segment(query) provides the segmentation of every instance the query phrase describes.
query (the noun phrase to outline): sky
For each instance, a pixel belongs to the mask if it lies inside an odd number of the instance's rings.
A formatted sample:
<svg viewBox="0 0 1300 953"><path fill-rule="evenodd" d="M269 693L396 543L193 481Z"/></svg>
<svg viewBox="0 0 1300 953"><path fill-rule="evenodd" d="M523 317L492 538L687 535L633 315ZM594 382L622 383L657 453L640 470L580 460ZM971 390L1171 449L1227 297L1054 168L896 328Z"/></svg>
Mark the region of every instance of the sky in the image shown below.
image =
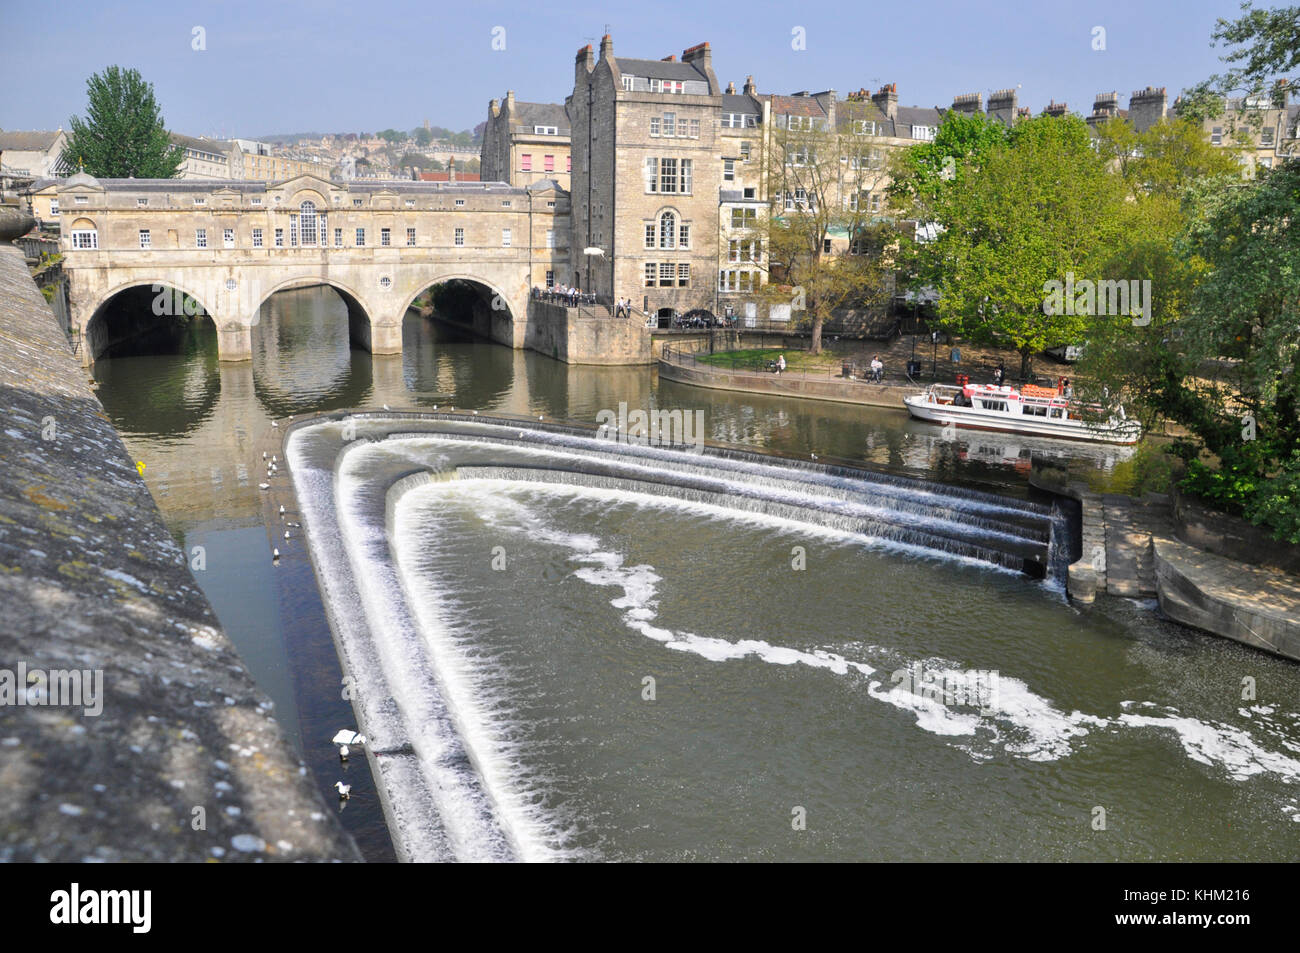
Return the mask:
<svg viewBox="0 0 1300 953"><path fill-rule="evenodd" d="M752 73L760 92L849 91L895 82L901 105L947 106L956 94L1019 87L1020 104L1038 112L1053 98L1086 115L1097 92L1116 90L1125 109L1131 92L1149 85L1167 87L1171 103L1179 91L1224 68L1209 40L1216 18L1238 16L1238 0L1113 0L971 3L958 0L852 0L643 2L544 0L486 2L286 0L195 2L57 0L53 15L12 0L0 0L0 54L10 93L0 101L0 129L67 129L69 117L85 111L85 79L112 63L137 69L153 84L169 129L191 135L255 137L302 131L335 132L414 128L425 120L454 129L471 128L486 118L489 101L512 89L522 101L561 102L572 89L574 55L588 41L596 45L608 26L616 55L658 59L708 40L719 82L741 84Z"/></svg>

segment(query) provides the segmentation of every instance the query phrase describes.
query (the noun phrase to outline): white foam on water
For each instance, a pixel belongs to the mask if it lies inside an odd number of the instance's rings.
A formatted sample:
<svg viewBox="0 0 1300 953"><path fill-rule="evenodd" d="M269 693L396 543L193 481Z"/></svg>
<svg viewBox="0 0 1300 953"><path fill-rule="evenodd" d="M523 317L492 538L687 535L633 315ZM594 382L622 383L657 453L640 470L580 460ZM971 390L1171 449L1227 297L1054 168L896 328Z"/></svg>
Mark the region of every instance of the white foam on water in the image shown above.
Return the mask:
<svg viewBox="0 0 1300 953"><path fill-rule="evenodd" d="M1236 780L1242 780L1264 772L1274 774L1289 782L1300 781L1300 760L1261 748L1245 730L1228 725L1202 722L1196 719L1178 715L1158 716L1127 714L1118 715L1117 723L1129 726L1154 728L1173 732L1189 758L1201 764L1220 767Z"/></svg>

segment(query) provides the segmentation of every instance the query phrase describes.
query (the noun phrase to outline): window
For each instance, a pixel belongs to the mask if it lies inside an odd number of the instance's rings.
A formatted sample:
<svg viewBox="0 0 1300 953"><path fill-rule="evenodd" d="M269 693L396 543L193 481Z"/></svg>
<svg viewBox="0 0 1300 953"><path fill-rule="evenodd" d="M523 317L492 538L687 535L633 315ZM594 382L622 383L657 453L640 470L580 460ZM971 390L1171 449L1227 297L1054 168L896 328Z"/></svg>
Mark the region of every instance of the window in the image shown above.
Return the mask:
<svg viewBox="0 0 1300 953"><path fill-rule="evenodd" d="M756 199L756 187L747 187L743 189L743 197L746 199Z"/></svg>
<svg viewBox="0 0 1300 953"><path fill-rule="evenodd" d="M223 246L228 249L235 248L234 230L230 228L223 229Z"/></svg>
<svg viewBox="0 0 1300 953"><path fill-rule="evenodd" d="M511 228L504 228L502 231L502 247L510 247L512 242Z"/></svg>
<svg viewBox="0 0 1300 953"><path fill-rule="evenodd" d="M554 200L550 200L546 202L548 208L553 208L557 205Z"/></svg>
<svg viewBox="0 0 1300 953"><path fill-rule="evenodd" d="M334 247L343 247L343 228L334 228Z"/></svg>
<svg viewBox="0 0 1300 953"><path fill-rule="evenodd" d="M756 226L757 213L755 208L733 208L731 212L731 228L752 228Z"/></svg>
<svg viewBox="0 0 1300 953"><path fill-rule="evenodd" d="M823 252L829 254L832 250L832 240L829 238L824 238L822 244L822 248Z"/></svg>
<svg viewBox="0 0 1300 953"><path fill-rule="evenodd" d="M690 271L690 267L689 263L679 263L677 269L678 287L689 287Z"/></svg>
<svg viewBox="0 0 1300 953"><path fill-rule="evenodd" d="M207 242L206 229L201 228L195 230L195 244L197 248L207 248Z"/></svg>
<svg viewBox="0 0 1300 953"><path fill-rule="evenodd" d="M465 199L456 199L454 203L455 207L463 207L465 204Z"/></svg>
<svg viewBox="0 0 1300 953"><path fill-rule="evenodd" d="M361 227L357 227L355 230L355 243L356 247L364 247L366 243L365 232L365 228Z"/></svg>
<svg viewBox="0 0 1300 953"><path fill-rule="evenodd" d="M787 122L787 126L789 130L796 131L802 130L803 126L803 117L799 116L789 116Z"/></svg>
<svg viewBox="0 0 1300 953"><path fill-rule="evenodd" d="M743 141L740 145L740 156L743 161L749 161L751 157L751 143L747 141Z"/></svg>
<svg viewBox="0 0 1300 953"><path fill-rule="evenodd" d="M1270 148L1274 146L1274 138L1275 130L1270 128L1261 130L1260 146L1264 148Z"/></svg>
<svg viewBox="0 0 1300 953"><path fill-rule="evenodd" d="M650 249L656 247L656 225L653 223L647 223L644 227L644 235L645 243L644 247Z"/></svg>
<svg viewBox="0 0 1300 953"><path fill-rule="evenodd" d="M532 158L531 154L520 154L520 167L522 171L532 171Z"/></svg>
<svg viewBox="0 0 1300 953"><path fill-rule="evenodd" d="M296 247L299 243L298 218L297 214L290 214L289 218L290 224L290 238L289 245Z"/></svg>
<svg viewBox="0 0 1300 953"><path fill-rule="evenodd" d="M260 206L264 203L262 197L258 196L251 199L251 204L254 206Z"/></svg>
<svg viewBox="0 0 1300 953"><path fill-rule="evenodd" d="M571 173L572 169L572 158L571 154L568 156L566 156L566 172ZM552 205L554 203L548 203Z"/></svg>
<svg viewBox="0 0 1300 953"><path fill-rule="evenodd" d="M137 207L147 207L148 203L148 198L137 198L136 203Z"/></svg>
<svg viewBox="0 0 1300 953"><path fill-rule="evenodd" d="M678 247L685 249L690 248L690 226L686 224L682 224L679 228Z"/></svg>
<svg viewBox="0 0 1300 953"><path fill-rule="evenodd" d="M681 94L684 89L684 85L682 81L677 81L658 79L649 79L650 91L655 92Z"/></svg>
<svg viewBox="0 0 1300 953"><path fill-rule="evenodd" d="M676 232L676 216L671 212L664 212L661 216L659 222L659 247L668 249L675 248Z"/></svg>
<svg viewBox="0 0 1300 953"><path fill-rule="evenodd" d="M383 227L381 230L381 247L391 247L391 228L387 227Z"/></svg>
<svg viewBox="0 0 1300 953"><path fill-rule="evenodd" d="M149 229L140 229L138 233L139 241L139 247L142 249L149 249L151 246L151 235Z"/></svg>
<svg viewBox="0 0 1300 953"><path fill-rule="evenodd" d="M875 135L876 131L876 122L869 120L856 120L854 123L854 132L858 135Z"/></svg>
<svg viewBox="0 0 1300 953"><path fill-rule="evenodd" d="M254 248L259 248L263 247L263 229L259 227L254 227L252 230L252 244Z"/></svg>
<svg viewBox="0 0 1300 953"><path fill-rule="evenodd" d="M544 161L543 170L546 172L554 172L554 155L550 154L546 154L544 157Z"/></svg>
<svg viewBox="0 0 1300 953"><path fill-rule="evenodd" d="M553 270L546 270L545 288L554 288L555 279Z"/></svg>
<svg viewBox="0 0 1300 953"><path fill-rule="evenodd" d="M1260 157L1258 161L1260 166L1266 169L1271 169L1272 165L1272 157Z"/></svg>
<svg viewBox="0 0 1300 953"><path fill-rule="evenodd" d="M626 91L632 91L634 88L634 81L635 77L631 75L622 75L622 88Z"/></svg>
<svg viewBox="0 0 1300 953"><path fill-rule="evenodd" d="M357 198L353 198L352 203L353 207L361 207L363 199Z"/></svg>
<svg viewBox="0 0 1300 953"><path fill-rule="evenodd" d="M660 287L673 287L675 283L676 269L674 263L670 262L659 263L658 271L659 273L659 279L658 283Z"/></svg>
<svg viewBox="0 0 1300 953"><path fill-rule="evenodd" d="M53 215L57 215L59 211L59 203L57 199L51 199L50 206L52 216Z"/></svg>
<svg viewBox="0 0 1300 953"><path fill-rule="evenodd" d="M1223 130L1221 126L1212 126L1211 143L1214 145L1222 145L1222 134Z"/></svg>
<svg viewBox="0 0 1300 953"><path fill-rule="evenodd" d="M652 262L647 262L644 267L644 287L655 287L656 283L657 265Z"/></svg>
<svg viewBox="0 0 1300 953"><path fill-rule="evenodd" d="M392 283L391 277L387 276L382 276L379 281L380 289L387 290L391 289Z"/></svg>
<svg viewBox="0 0 1300 953"><path fill-rule="evenodd" d="M870 198L870 211L875 212L879 212L881 208L881 195L873 193Z"/></svg>
<svg viewBox="0 0 1300 953"><path fill-rule="evenodd" d="M412 199L406 199L404 203L406 208L415 208L415 201Z"/></svg>
<svg viewBox="0 0 1300 953"><path fill-rule="evenodd" d="M548 135L553 136L558 134L558 128L554 126L550 126L534 125L534 134L541 135Z"/></svg>
<svg viewBox="0 0 1300 953"><path fill-rule="evenodd" d="M661 134L661 118L656 116L650 118L650 137L659 137Z"/></svg>
<svg viewBox="0 0 1300 953"><path fill-rule="evenodd" d="M464 229L463 227L457 227L454 231L454 246L464 246L465 242Z"/></svg>
<svg viewBox="0 0 1300 953"><path fill-rule="evenodd" d="M549 249L553 249L556 247L555 242L555 233L554 229L548 229L546 232L546 247Z"/></svg>
<svg viewBox="0 0 1300 953"><path fill-rule="evenodd" d="M275 247L284 247L284 230L282 227L274 228L274 243Z"/></svg>
<svg viewBox="0 0 1300 953"><path fill-rule="evenodd" d="M416 244L416 229L412 227L406 229L406 245L413 248Z"/></svg>
<svg viewBox="0 0 1300 953"><path fill-rule="evenodd" d="M918 140L933 140L935 136L935 128L931 126L921 125L912 125L912 138Z"/></svg>
<svg viewBox="0 0 1300 953"><path fill-rule="evenodd" d="M735 182L735 159L723 159L723 180L729 182Z"/></svg>
<svg viewBox="0 0 1300 953"><path fill-rule="evenodd" d="M197 206L206 205L206 198L202 197L193 197L193 204ZM78 197L78 201L83 201L82 197Z"/></svg>

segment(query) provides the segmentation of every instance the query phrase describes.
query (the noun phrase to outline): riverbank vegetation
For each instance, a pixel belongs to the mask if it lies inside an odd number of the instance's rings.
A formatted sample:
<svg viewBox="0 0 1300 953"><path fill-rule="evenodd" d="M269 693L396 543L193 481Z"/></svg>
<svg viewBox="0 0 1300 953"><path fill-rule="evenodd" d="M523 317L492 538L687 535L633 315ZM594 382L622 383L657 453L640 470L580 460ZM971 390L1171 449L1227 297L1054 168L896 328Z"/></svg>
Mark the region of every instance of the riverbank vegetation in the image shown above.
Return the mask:
<svg viewBox="0 0 1300 953"><path fill-rule="evenodd" d="M1185 491L1267 529L1279 540L1300 544L1300 224L1300 161L1283 158L1271 169L1259 164L1248 178L1238 160L1243 138L1212 145L1200 120L1229 109L1228 93L1243 93L1239 130L1258 120L1259 102L1286 103L1289 73L1300 67L1300 6L1262 12L1246 6L1238 21L1220 21L1213 37L1236 47L1224 59L1239 66L1190 92L1185 109L1141 132L1117 118L1090 132L1080 118L1044 115L1005 127L979 116L948 114L934 141L907 150L895 160L891 198L897 215L922 223L899 247L900 280L915 291L937 290L936 317L943 329L982 341L1013 346L1022 355L1022 377L1032 353L1051 346L1086 343L1076 391L1087 400L1123 405L1147 424L1166 420L1184 434L1170 449L1185 467L1158 466ZM1106 299L1093 290L1053 302L1052 289L1083 279L1114 290Z"/></svg>

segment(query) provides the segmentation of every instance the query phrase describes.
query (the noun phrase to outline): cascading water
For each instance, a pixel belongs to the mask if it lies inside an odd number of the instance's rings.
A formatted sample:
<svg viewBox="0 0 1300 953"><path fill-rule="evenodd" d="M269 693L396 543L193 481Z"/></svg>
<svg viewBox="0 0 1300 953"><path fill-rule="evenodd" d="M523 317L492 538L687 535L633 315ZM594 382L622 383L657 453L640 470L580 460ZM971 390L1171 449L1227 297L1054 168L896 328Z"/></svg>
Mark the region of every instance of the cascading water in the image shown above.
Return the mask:
<svg viewBox="0 0 1300 953"><path fill-rule="evenodd" d="M1263 773L1289 784L1300 779L1300 761L1264 743L1279 712L1251 710L1263 737L1217 716L1190 718L1166 703L1095 697L1075 703L1112 712L1097 715L1052 703L1033 680L1062 696L1071 688L1043 658L1088 651L1074 642L1058 583L1069 557L1064 513L1043 504L888 475L714 447L699 453L621 442L556 426L432 414L422 418L364 417L300 426L290 435L287 454L341 657L356 686L355 708L373 752L398 853L416 859L542 860L575 857L708 857L860 856L872 842L816 835L797 845L759 837L731 814L760 816L811 800L843 827L874 815L853 793L867 783L883 798L893 773L883 753L905 756L921 790L992 761L1028 786L1019 804L1046 826L1021 845L960 856L1051 856L1067 827L1035 805L1036 765L1075 761L1088 774L1085 738L1101 736L1130 747L1173 736L1189 759L1237 778ZM986 816L982 795L957 790L946 809ZM913 836L934 852L933 825L919 808ZM948 692L917 691L913 669ZM1046 587L1023 578L1024 571L1049 579ZM1065 854L1090 856L1083 841Z"/></svg>

